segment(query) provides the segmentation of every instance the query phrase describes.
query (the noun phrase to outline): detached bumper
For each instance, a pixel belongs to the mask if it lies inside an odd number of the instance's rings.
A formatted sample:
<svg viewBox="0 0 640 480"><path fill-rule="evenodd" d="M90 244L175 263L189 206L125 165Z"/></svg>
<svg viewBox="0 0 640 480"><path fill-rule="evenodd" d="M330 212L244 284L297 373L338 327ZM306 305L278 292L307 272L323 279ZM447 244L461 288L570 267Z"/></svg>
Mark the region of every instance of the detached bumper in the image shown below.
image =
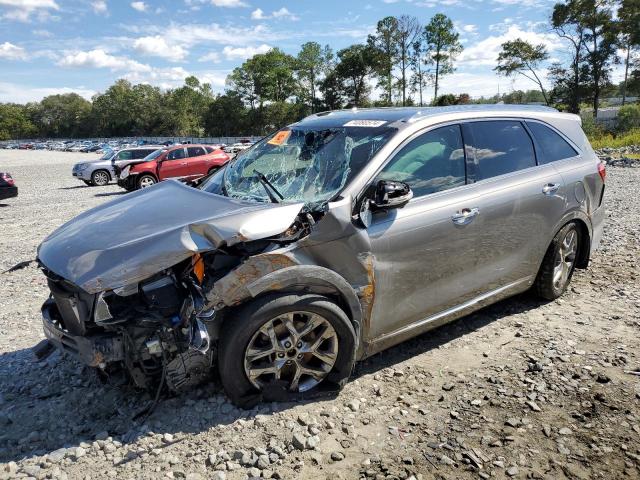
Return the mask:
<svg viewBox="0 0 640 480"><path fill-rule="evenodd" d="M70 354L86 365L96 367L111 362L124 360L124 345L122 337L114 334L105 333L83 336L72 335L61 326L60 315L55 300L49 299L42 305L43 327L45 335L51 344L60 350Z"/></svg>

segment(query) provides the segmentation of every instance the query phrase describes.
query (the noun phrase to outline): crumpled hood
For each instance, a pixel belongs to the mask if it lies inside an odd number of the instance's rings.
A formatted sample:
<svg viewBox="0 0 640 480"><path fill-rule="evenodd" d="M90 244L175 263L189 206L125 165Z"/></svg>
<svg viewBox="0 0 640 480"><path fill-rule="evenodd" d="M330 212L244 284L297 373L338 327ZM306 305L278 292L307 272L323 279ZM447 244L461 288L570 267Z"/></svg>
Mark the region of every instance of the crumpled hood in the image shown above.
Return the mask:
<svg viewBox="0 0 640 480"><path fill-rule="evenodd" d="M221 246L265 238L284 232L294 221L304 204L258 204L216 195L192 188L174 180L160 182L152 187L129 194L83 213L62 226L46 238L38 248L38 259L48 269L77 285L89 293L95 293L140 281L191 256L195 253L213 250Z"/></svg>

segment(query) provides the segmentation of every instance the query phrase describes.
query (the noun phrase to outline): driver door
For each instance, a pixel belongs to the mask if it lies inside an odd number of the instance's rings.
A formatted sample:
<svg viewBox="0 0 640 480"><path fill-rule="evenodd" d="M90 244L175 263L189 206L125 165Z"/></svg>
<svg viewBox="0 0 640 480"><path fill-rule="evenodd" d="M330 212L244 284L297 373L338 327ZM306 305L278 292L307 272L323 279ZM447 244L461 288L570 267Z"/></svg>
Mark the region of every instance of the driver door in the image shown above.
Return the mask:
<svg viewBox="0 0 640 480"><path fill-rule="evenodd" d="M374 257L376 293L372 314L370 331L371 339L402 329L472 298L478 281L472 273L477 255L477 226L473 215L464 215L464 209L474 209L476 193L475 186L466 182L464 149L460 125L448 125L418 135L402 147L383 168L374 181L393 180L407 182L415 195L403 208L373 213L370 225L367 229Z"/></svg>

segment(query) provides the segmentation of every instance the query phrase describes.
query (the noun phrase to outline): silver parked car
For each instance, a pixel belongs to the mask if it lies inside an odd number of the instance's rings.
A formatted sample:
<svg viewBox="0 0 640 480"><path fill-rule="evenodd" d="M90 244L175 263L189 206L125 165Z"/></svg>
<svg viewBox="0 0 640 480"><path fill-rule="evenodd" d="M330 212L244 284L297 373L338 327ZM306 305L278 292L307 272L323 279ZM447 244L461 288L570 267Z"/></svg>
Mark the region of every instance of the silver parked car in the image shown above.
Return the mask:
<svg viewBox="0 0 640 480"><path fill-rule="evenodd" d="M142 147L128 148L117 150L109 150L102 155L99 159L76 163L72 169L72 176L83 181L86 185L93 186L102 186L106 185L112 180L116 180L116 175L113 166L133 160L141 159L152 153L162 147L153 145L146 145Z"/></svg>
<svg viewBox="0 0 640 480"><path fill-rule="evenodd" d="M544 299L555 299L565 291L575 268L585 268L603 233L605 171L586 139L578 117L547 108L515 106L460 106L443 108L359 109L315 114L266 137L195 187L169 180L94 208L59 228L39 246L38 257L52 293L43 306L44 330L50 342L109 376L124 372L138 386L182 390L204 381L215 367L231 400L245 406L261 399L285 398L314 389L338 389L346 382L356 361L506 297L531 289Z"/></svg>

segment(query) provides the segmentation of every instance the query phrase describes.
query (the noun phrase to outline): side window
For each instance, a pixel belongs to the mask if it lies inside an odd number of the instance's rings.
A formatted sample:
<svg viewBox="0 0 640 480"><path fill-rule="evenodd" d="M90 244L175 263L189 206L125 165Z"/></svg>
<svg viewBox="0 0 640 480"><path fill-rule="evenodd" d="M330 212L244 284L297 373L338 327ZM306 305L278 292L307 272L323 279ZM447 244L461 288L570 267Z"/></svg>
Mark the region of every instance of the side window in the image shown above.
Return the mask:
<svg viewBox="0 0 640 480"><path fill-rule="evenodd" d="M525 169L536 165L533 143L529 135L520 121L497 120L493 121L472 122L464 124L465 140L469 145L472 156L470 160L470 175L477 181Z"/></svg>
<svg viewBox="0 0 640 480"><path fill-rule="evenodd" d="M410 185L415 197L423 196L432 193L449 189L465 184L465 171L463 145L460 128L457 124L435 129L417 137L405 146L383 169L376 179L403 181Z"/></svg>
<svg viewBox="0 0 640 480"><path fill-rule="evenodd" d="M146 151L144 150L136 150L132 151L132 159L141 159L145 157L146 155Z"/></svg>
<svg viewBox="0 0 640 480"><path fill-rule="evenodd" d="M132 151L130 150L123 150L118 153L117 158L119 160L128 160L132 159Z"/></svg>
<svg viewBox="0 0 640 480"><path fill-rule="evenodd" d="M207 146L205 148L207 152L208 154L209 152L209 154L214 152L216 150L213 147Z"/></svg>
<svg viewBox="0 0 640 480"><path fill-rule="evenodd" d="M544 164L576 156L578 154L569 143L564 140L563 138L550 128L540 123L527 121L527 125L530 129L534 137L542 149L542 155L539 159L539 164Z"/></svg>
<svg viewBox="0 0 640 480"><path fill-rule="evenodd" d="M191 157L195 157L203 155L205 155L205 150L201 147L188 147L188 156Z"/></svg>
<svg viewBox="0 0 640 480"><path fill-rule="evenodd" d="M168 160L184 159L185 155L184 148L179 148L177 149L172 151L168 154L167 159Z"/></svg>

